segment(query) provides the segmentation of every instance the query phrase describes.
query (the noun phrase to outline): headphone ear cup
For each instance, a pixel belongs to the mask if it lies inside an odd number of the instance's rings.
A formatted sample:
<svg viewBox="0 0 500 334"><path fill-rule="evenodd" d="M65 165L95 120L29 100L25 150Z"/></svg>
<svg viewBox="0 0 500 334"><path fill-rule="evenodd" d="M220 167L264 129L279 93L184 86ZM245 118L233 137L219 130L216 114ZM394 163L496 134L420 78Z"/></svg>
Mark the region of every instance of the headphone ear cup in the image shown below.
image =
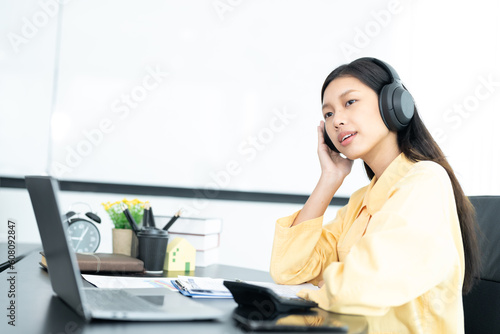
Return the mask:
<svg viewBox="0 0 500 334"><path fill-rule="evenodd" d="M411 94L398 82L393 82L383 87L379 96L379 106L382 119L389 130L398 132L407 126L413 117L414 111L414 103Z"/></svg>
<svg viewBox="0 0 500 334"><path fill-rule="evenodd" d="M395 115L399 122L404 128L408 125L413 117L415 108L414 100L410 93L402 86L395 90L394 95L393 101L395 113Z"/></svg>
<svg viewBox="0 0 500 334"><path fill-rule="evenodd" d="M326 129L326 125L325 125L323 134L325 143L330 149L338 153L340 153L331 140L328 134L327 133Z"/></svg>

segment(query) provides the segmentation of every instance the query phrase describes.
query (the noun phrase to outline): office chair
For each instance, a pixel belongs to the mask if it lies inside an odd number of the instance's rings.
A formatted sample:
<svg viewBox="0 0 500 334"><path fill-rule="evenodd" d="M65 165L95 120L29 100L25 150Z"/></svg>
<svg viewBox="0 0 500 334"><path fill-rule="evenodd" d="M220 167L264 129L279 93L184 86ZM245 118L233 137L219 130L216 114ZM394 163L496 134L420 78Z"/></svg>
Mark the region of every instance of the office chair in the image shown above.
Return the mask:
<svg viewBox="0 0 500 334"><path fill-rule="evenodd" d="M476 210L476 216L480 231L478 236L481 255L482 266L480 276L476 279L476 284L468 294L463 297L465 324L465 334L477 334L500 333L500 196L471 196L470 199Z"/></svg>

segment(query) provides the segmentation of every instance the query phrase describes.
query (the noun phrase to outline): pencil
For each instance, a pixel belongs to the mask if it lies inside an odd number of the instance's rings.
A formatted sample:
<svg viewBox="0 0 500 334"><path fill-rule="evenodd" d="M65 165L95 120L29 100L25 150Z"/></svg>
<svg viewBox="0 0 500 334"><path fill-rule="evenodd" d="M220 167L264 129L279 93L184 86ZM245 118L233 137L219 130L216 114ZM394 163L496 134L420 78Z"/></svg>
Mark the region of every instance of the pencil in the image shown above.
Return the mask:
<svg viewBox="0 0 500 334"><path fill-rule="evenodd" d="M124 207L123 212L127 219L134 233L137 235L137 233L139 229L134 219L130 213L126 205L124 203L122 207L123 209Z"/></svg>
<svg viewBox="0 0 500 334"><path fill-rule="evenodd" d="M163 230L168 231L169 228L174 224L176 220L180 217L182 209L179 209L175 214L170 220L163 228Z"/></svg>

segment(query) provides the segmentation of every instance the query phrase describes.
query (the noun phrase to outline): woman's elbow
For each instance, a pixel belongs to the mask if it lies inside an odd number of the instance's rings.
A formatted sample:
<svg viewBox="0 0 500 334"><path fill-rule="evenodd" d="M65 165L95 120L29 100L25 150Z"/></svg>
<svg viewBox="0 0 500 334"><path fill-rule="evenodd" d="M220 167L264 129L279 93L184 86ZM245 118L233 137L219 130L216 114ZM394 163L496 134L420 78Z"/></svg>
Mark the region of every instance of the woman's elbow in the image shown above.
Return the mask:
<svg viewBox="0 0 500 334"><path fill-rule="evenodd" d="M307 275L305 271L300 271L284 270L280 268L276 268L276 266L271 266L270 270L270 274L275 283L280 284L289 285L293 285L302 284L308 282L312 279L316 278L318 276L311 272Z"/></svg>
<svg viewBox="0 0 500 334"><path fill-rule="evenodd" d="M276 266L271 266L270 271L270 275L274 282L278 284L291 284L287 282L286 276L287 276L283 270L279 270Z"/></svg>

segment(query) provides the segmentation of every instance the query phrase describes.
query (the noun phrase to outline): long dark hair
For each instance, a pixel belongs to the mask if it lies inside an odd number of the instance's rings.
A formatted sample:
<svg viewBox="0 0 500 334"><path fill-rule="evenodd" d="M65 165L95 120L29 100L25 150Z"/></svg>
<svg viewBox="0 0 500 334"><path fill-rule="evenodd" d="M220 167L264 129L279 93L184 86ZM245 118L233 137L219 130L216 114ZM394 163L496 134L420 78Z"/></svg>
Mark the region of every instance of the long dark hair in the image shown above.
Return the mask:
<svg viewBox="0 0 500 334"><path fill-rule="evenodd" d="M396 134L399 148L409 160L416 162L421 161L432 161L437 163L445 169L451 181L453 189L461 231L465 257L465 274L462 292L467 294L474 284L474 277L478 276L480 268L479 248L476 234L477 226L474 207L466 196L445 156L423 123L415 106L413 118L408 126ZM342 65L329 74L324 83L321 92L321 101L323 101L324 92L329 84L338 77L355 77L373 90L379 95L383 86L390 82L390 76L384 69L377 64L367 59L358 59L348 64ZM374 177L374 173L368 165L364 163L366 172L370 180Z"/></svg>

